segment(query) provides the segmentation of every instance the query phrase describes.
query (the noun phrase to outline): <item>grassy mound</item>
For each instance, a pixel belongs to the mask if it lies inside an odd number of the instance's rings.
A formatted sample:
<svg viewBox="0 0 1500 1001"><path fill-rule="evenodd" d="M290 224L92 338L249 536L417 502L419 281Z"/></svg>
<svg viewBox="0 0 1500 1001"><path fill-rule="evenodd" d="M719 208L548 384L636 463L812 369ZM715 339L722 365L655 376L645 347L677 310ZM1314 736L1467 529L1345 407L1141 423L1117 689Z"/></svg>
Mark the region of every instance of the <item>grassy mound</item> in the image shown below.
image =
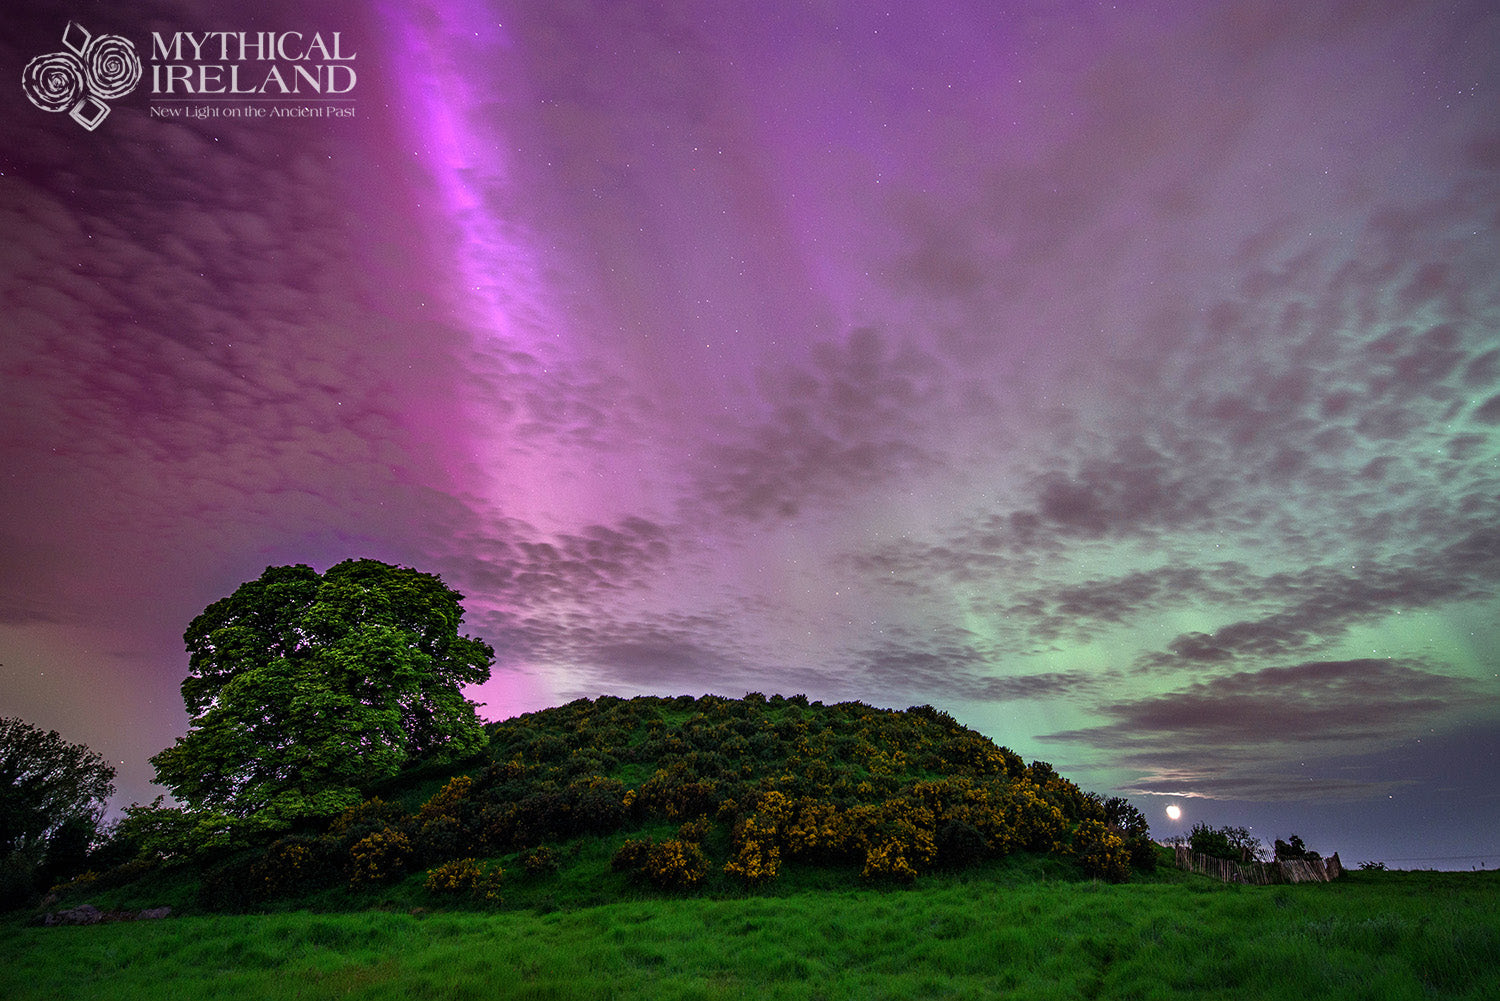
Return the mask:
<svg viewBox="0 0 1500 1001"><path fill-rule="evenodd" d="M833 705L752 693L741 700L713 696L583 700L490 725L488 754L458 772L411 770L323 827L292 832L266 844L184 858L146 851L116 871L78 881L65 898L115 889L108 902L155 892L152 903L228 911L301 906L357 908L381 901L433 907L491 906L505 900L536 905L601 902L644 895L719 894L914 882L920 875L1043 865L1053 872L1122 882L1135 869L1153 869L1157 858L1144 818L1126 803L1085 793L1043 761L1030 763L928 705L894 712L856 702Z"/></svg>

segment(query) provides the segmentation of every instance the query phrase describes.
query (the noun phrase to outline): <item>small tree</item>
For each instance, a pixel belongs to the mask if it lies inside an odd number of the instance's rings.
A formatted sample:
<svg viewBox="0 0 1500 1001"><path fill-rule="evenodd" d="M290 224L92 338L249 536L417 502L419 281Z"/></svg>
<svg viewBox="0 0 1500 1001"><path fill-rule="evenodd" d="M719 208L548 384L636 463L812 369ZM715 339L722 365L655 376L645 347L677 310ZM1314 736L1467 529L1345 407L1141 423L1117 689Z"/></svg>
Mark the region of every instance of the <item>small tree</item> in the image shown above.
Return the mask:
<svg viewBox="0 0 1500 1001"><path fill-rule="evenodd" d="M1300 836L1293 834L1287 842L1277 838L1274 844L1274 855L1277 860L1295 860L1318 861L1321 857L1319 853L1307 848Z"/></svg>
<svg viewBox="0 0 1500 1001"><path fill-rule="evenodd" d="M473 704L461 695L461 686L487 681L494 652L485 642L459 634L462 597L433 575L369 560L348 560L320 575L305 565L274 567L208 608L190 624L184 637L191 667L181 691L192 718L188 733L151 759L159 782L211 827L247 825L269 831L283 830L302 818L332 816L359 801L361 791L394 774L409 761L451 762L474 755L487 741Z"/></svg>
<svg viewBox="0 0 1500 1001"><path fill-rule="evenodd" d="M0 865L1 905L22 903L36 883L45 883L79 871L97 836L106 801L113 792L114 769L85 745L68 743L55 731L43 731L17 718L0 718Z"/></svg>
<svg viewBox="0 0 1500 1001"><path fill-rule="evenodd" d="M1236 862L1247 862L1260 860L1263 847L1259 839L1252 835L1248 828L1227 826L1215 828L1199 823L1191 830L1188 843L1193 852Z"/></svg>

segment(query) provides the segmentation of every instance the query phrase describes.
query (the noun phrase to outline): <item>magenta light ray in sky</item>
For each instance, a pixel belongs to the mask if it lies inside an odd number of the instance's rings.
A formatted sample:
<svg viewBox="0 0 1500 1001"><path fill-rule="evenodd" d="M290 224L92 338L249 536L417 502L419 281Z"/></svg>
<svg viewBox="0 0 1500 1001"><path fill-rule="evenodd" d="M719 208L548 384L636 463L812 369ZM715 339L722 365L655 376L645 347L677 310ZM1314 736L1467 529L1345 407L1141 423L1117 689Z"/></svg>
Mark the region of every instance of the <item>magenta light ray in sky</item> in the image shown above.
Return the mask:
<svg viewBox="0 0 1500 1001"><path fill-rule="evenodd" d="M520 443L516 424L538 427L545 422L525 412L526 402L568 391L577 369L574 346L567 342L541 278L537 241L522 218L522 194L512 172L507 106L522 89L511 57L512 43L499 15L482 2L412 8L395 4L384 9L385 32L394 55L392 73L400 90L405 133L432 186L436 202L426 213L436 245L443 248L451 274L446 289L449 320L467 331L473 350L463 362L469 382L455 388L468 405L467 456L479 471L474 504L527 517L565 512L586 516L595 505L595 487L579 482L570 463L558 461L557 454ZM568 522L561 516L548 527Z"/></svg>
<svg viewBox="0 0 1500 1001"><path fill-rule="evenodd" d="M392 4L384 8L385 31L395 56L392 74L401 91L412 155L419 158L436 189L439 203L434 209L434 225L452 245L451 307L457 320L471 326L482 351L487 339L529 352L540 350L539 331L556 329L538 321L536 263L521 225L496 211L496 203L514 197L503 135L504 114L493 114L507 102L504 52L511 44L498 16L481 3L431 5L423 8ZM491 115L481 120L475 109L485 109Z"/></svg>

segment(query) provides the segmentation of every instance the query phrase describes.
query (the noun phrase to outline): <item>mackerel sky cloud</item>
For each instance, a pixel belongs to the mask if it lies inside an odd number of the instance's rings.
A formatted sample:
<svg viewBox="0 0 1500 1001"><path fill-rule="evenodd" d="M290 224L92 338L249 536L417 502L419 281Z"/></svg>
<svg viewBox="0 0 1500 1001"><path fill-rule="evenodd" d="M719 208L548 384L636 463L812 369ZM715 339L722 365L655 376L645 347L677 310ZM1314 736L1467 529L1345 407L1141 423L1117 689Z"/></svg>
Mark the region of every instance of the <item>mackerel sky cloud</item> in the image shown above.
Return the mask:
<svg viewBox="0 0 1500 1001"><path fill-rule="evenodd" d="M467 596L468 628L497 648L493 680L473 693L492 719L596 695L774 692L902 707L925 702L1096 790L1133 796L1163 836L1205 820L1400 865L1499 865L1500 764L1500 25L1491 3L1224 2L975 4L487 2L298 5L168 2L144 11L50 0L3 14L6 134L0 149L0 710L89 743L119 763L123 801L154 797L147 758L184 731L182 631L197 611L270 565L369 556L436 572ZM337 31L359 74L350 118L165 117L146 77L92 133L26 102L20 71L72 22L132 40L149 64L153 31Z"/></svg>

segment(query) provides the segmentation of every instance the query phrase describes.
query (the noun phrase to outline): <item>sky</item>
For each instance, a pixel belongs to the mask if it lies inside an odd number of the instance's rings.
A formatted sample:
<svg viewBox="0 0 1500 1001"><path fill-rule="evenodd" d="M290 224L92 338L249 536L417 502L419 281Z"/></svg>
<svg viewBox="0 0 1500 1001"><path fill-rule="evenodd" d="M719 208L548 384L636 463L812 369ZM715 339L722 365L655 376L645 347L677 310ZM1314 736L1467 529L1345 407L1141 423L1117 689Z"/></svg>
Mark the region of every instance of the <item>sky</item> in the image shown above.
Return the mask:
<svg viewBox="0 0 1500 1001"><path fill-rule="evenodd" d="M495 646L493 677L470 693L491 720L597 695L780 693L901 708L925 703L1090 789L1132 799L1162 838L1208 822L1400 869L1500 867L1500 220L1500 10L1489 2L979 0L938 4L569 0L287 3L39 1L0 13L0 472L0 711L92 746L117 767L117 807L157 796L148 758L185 732L183 631L197 613L271 566L370 557L435 573L465 596L465 631ZM82 38L70 24L133 44L143 77L91 128L32 99L25 68ZM250 41L250 51L169 50L178 33ZM264 31L281 40L272 60L255 59Z"/></svg>

